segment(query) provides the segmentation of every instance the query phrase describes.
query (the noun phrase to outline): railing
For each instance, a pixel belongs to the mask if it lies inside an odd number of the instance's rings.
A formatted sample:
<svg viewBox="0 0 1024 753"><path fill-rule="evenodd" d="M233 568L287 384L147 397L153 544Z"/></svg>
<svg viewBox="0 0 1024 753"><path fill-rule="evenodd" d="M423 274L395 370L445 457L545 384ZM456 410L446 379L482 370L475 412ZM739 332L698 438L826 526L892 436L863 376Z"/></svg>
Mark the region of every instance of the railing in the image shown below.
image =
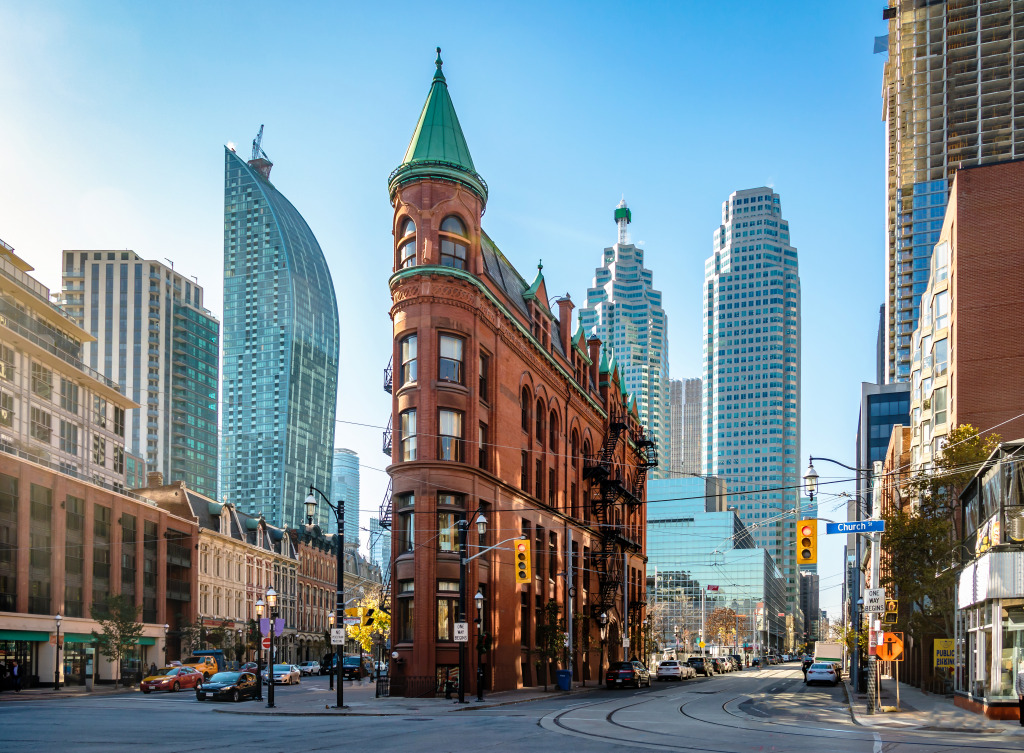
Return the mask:
<svg viewBox="0 0 1024 753"><path fill-rule="evenodd" d="M436 676L406 676L397 674L389 678L390 682L389 691L391 695L410 698L421 698L440 697L444 692L444 681L439 681ZM389 675L393 672L394 664L389 669Z"/></svg>
<svg viewBox="0 0 1024 753"><path fill-rule="evenodd" d="M392 423L393 419L389 417L389 422L387 427L383 432L382 452L390 458L392 455Z"/></svg>
<svg viewBox="0 0 1024 753"><path fill-rule="evenodd" d="M393 356L384 371L384 391L392 395L393 385Z"/></svg>

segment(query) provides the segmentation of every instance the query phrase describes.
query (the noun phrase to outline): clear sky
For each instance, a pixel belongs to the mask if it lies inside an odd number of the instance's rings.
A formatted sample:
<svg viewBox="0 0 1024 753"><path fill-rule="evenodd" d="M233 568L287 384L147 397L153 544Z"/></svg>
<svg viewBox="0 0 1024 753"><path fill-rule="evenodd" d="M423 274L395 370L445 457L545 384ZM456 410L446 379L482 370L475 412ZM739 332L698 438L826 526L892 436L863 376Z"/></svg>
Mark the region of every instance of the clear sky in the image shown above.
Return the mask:
<svg viewBox="0 0 1024 753"><path fill-rule="evenodd" d="M271 179L305 217L326 253L338 294L342 335L337 442L361 454L363 526L379 505L387 483L378 427L387 423L391 400L380 386L391 349L388 287L392 253L387 177L403 157L434 72L434 46L442 46L449 88L475 162L491 189L484 228L528 279L541 258L549 290L582 301L603 248L616 241L612 210L623 194L633 212L632 240L642 242L668 314L672 377L700 376L701 280L723 201L733 190L767 185L778 191L800 258L802 285L802 453L853 463L859 382L874 379L878 308L884 296L884 145L880 91L884 55L872 55L873 36L885 33L880 4L856 2L599 2L487 3L53 2L0 0L4 53L0 73L0 236L36 267L36 278L58 291L61 249L130 249L197 278L215 315L222 316L223 145L233 141L244 155L261 124L266 124L263 146L275 164ZM822 537L822 607L837 617L841 590L841 537ZM853 488L846 484L822 487L822 517L839 514L832 493ZM847 472L819 463L823 483Z"/></svg>

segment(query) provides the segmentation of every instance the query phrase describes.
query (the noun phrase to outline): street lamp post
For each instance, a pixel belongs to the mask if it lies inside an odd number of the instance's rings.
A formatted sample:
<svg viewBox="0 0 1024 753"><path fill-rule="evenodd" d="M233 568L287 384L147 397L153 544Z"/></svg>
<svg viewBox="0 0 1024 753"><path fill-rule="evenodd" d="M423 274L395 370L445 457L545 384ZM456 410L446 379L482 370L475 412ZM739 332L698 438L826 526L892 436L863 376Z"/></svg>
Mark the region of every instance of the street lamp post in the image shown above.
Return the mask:
<svg viewBox="0 0 1024 753"><path fill-rule="evenodd" d="M327 618L328 622L328 632L332 633L335 625L335 616L334 612L329 613ZM334 690L334 671L333 667L328 667L329 685L329 690ZM332 658L336 658L333 653L332 651Z"/></svg>
<svg viewBox="0 0 1024 753"><path fill-rule="evenodd" d="M165 623L163 626L164 636L163 648L164 658L164 665L167 665L168 650L167 643L167 638L169 629L169 625Z"/></svg>
<svg viewBox="0 0 1024 753"><path fill-rule="evenodd" d="M272 587L268 587L266 594L266 601L268 609L270 646L268 660L268 681L267 708L275 708L274 697L274 674L275 658L274 653L275 623L277 615L277 602L278 596L276 591Z"/></svg>
<svg viewBox="0 0 1024 753"><path fill-rule="evenodd" d="M344 527L344 500L338 500L336 504L332 504L326 495L314 486L310 485L308 494L304 503L308 523L312 525L317 502L314 492L319 495L336 516L337 526L337 533L336 542L337 546L336 557L337 578L335 611L337 624L343 624L342 614L344 595L344 546L345 542ZM337 648L335 651L336 665L334 669L338 674L336 682L336 709L345 709L343 696L342 667L342 658L337 656Z"/></svg>
<svg viewBox="0 0 1024 753"><path fill-rule="evenodd" d="M467 603L468 599L467 580L467 566L469 561L467 549L467 533L471 520L467 519L458 520L460 555L460 576L459 621L465 624L467 623ZM458 703L465 704L466 646L466 641L459 642L459 670ZM487 522L486 517L478 510L473 516L476 520L477 531L481 537L485 535ZM482 596L480 604L482 607Z"/></svg>
<svg viewBox="0 0 1024 753"><path fill-rule="evenodd" d="M257 675L258 681L257 685L258 691L257 700L263 701L262 686L262 628L261 623L265 605L263 599L258 599L255 604L255 611L257 619L258 632L260 636L260 642L257 648Z"/></svg>
<svg viewBox="0 0 1024 753"><path fill-rule="evenodd" d="M476 673L477 685L477 701L483 701L484 697L483 644L482 640L483 632L483 610L485 598L482 592L478 590L474 598L477 611L477 631L476 644L478 657Z"/></svg>
<svg viewBox="0 0 1024 753"><path fill-rule="evenodd" d="M243 632L242 628L238 628L236 632L237 632L237 636L238 644L243 646L242 658L244 659L246 654L246 647L243 643ZM245 663L240 661L239 664Z"/></svg>
<svg viewBox="0 0 1024 753"><path fill-rule="evenodd" d="M602 612L598 618L599 627L601 642L600 656L598 678L599 683L603 681L604 669L604 659L608 625L608 613Z"/></svg>
<svg viewBox="0 0 1024 753"><path fill-rule="evenodd" d="M54 689L56 692L60 687L60 652L61 648L60 631L62 616L58 613L55 617L56 630L55 651Z"/></svg>

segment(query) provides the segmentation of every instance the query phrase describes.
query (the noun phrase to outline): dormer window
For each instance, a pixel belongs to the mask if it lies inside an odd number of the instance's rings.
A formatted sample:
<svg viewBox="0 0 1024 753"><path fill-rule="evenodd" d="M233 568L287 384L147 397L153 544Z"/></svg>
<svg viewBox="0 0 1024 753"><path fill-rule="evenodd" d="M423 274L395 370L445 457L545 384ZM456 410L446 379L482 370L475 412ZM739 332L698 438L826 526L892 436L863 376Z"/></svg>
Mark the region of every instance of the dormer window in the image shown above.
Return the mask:
<svg viewBox="0 0 1024 753"><path fill-rule="evenodd" d="M441 265L461 269L466 269L467 248L467 234L464 224L456 216L449 216L443 220L440 229Z"/></svg>
<svg viewBox="0 0 1024 753"><path fill-rule="evenodd" d="M414 221L410 219L406 219L403 223L398 244L399 248L398 257L398 268L401 269L417 265L416 248L416 227Z"/></svg>

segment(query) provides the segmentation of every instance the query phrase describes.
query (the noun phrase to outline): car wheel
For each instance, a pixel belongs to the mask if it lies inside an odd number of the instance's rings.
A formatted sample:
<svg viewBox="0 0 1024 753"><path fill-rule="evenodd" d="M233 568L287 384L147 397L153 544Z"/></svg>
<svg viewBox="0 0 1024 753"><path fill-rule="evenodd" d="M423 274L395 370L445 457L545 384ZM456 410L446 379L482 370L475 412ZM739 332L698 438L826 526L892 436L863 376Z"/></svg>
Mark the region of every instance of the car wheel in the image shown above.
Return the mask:
<svg viewBox="0 0 1024 753"><path fill-rule="evenodd" d="M178 691L180 687L179 683L177 681L173 683L171 690L171 692L178 692Z"/></svg>
<svg viewBox="0 0 1024 753"><path fill-rule="evenodd" d="M235 689L232 694L232 701L237 703L241 701L241 695L239 691L240 690Z"/></svg>
<svg viewBox="0 0 1024 753"><path fill-rule="evenodd" d="M206 696L205 695L205 694L201 692L196 692L196 697L197 701L204 701Z"/></svg>

